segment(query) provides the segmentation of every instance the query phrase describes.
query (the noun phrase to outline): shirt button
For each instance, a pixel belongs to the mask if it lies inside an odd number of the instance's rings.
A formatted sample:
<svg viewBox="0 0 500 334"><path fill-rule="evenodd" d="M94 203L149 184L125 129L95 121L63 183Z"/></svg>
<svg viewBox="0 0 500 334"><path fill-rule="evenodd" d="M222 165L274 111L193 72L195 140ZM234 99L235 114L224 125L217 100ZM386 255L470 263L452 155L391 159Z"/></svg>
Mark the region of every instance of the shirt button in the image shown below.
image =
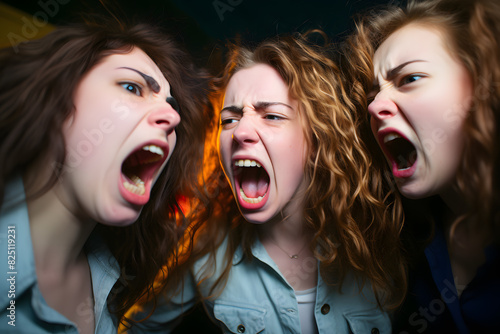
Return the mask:
<svg viewBox="0 0 500 334"><path fill-rule="evenodd" d="M244 333L245 331L245 326L241 324L239 326L238 324L237 331L239 333Z"/></svg>
<svg viewBox="0 0 500 334"><path fill-rule="evenodd" d="M377 328L372 328L371 333L372 334L379 334L379 329Z"/></svg>
<svg viewBox="0 0 500 334"><path fill-rule="evenodd" d="M330 308L329 304L324 304L321 308L321 313L324 315L328 314L330 310Z"/></svg>

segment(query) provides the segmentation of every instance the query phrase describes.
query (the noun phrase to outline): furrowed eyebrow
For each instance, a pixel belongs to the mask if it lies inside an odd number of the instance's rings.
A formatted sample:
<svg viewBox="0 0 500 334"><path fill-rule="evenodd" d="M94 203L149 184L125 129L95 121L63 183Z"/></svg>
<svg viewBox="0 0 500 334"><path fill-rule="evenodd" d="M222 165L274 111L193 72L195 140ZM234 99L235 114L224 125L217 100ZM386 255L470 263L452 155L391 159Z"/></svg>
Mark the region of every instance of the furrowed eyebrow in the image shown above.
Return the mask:
<svg viewBox="0 0 500 334"><path fill-rule="evenodd" d="M413 60L406 62L399 65L387 71L387 76L386 74L387 80L391 81L392 80L399 75L403 68L412 63L419 62L425 62L425 60Z"/></svg>
<svg viewBox="0 0 500 334"><path fill-rule="evenodd" d="M119 67L122 69L127 69L135 72L142 76L143 78L146 82L149 88L155 93L159 93L160 91L160 87L158 83L155 79L150 76L143 73L135 69L127 67Z"/></svg>
<svg viewBox="0 0 500 334"><path fill-rule="evenodd" d="M226 111L230 111L230 112L242 114L243 112L243 108L241 107L231 106L227 106L229 107L224 107L221 111L221 112Z"/></svg>
<svg viewBox="0 0 500 334"><path fill-rule="evenodd" d="M259 111L264 110L271 106L277 105L281 105L293 110L293 108L289 105L284 103L278 102L258 102L254 104L254 108ZM234 113L243 114L243 107L231 106L229 106L222 109L221 112L225 111L229 111Z"/></svg>
<svg viewBox="0 0 500 334"><path fill-rule="evenodd" d="M281 105L293 110L293 108L289 105L284 103L278 102L258 102L254 105L256 110L261 110L265 109L271 106L277 105Z"/></svg>
<svg viewBox="0 0 500 334"><path fill-rule="evenodd" d="M427 62L424 60L412 60L403 63L393 68L388 70L386 76L386 80L390 81L394 80L407 65L417 62ZM380 86L378 82L374 81L371 89L368 93L367 95L371 95L375 93L380 91Z"/></svg>

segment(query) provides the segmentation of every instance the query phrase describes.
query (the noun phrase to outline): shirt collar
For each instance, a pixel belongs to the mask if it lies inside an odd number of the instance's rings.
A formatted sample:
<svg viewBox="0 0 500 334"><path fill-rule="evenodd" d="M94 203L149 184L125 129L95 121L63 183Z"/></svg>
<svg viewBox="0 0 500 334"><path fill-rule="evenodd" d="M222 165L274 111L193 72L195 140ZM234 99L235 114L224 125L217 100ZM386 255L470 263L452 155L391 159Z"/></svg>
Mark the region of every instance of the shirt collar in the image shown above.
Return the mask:
<svg viewBox="0 0 500 334"><path fill-rule="evenodd" d="M119 285L115 287L115 284L120 277L120 268L118 263L99 234L94 231L90 237L86 244L87 258L91 271L94 300L94 312L96 316L95 323L97 329L101 326L100 321L106 321L113 318L109 314L107 306L107 300L114 293L119 293L121 289L127 284L127 279L133 279L134 277L123 276L123 286Z"/></svg>
<svg viewBox="0 0 500 334"><path fill-rule="evenodd" d="M33 284L36 280L36 275L34 257L30 231L28 211L25 199L24 187L22 177L19 175L10 180L6 185L4 193L5 200L0 211L0 225L2 229L0 240L2 245L7 245L9 240L2 240L7 239L7 227L12 225L15 236L15 262L14 267L10 268L7 262L8 257L4 256L0 261L8 276L15 276L16 290L16 294L21 294ZM0 306L6 305L9 301L8 294L0 294ZM9 275L10 271L13 275Z"/></svg>
<svg viewBox="0 0 500 334"><path fill-rule="evenodd" d="M276 264L268 254L265 248L261 242L259 238L256 238L251 248L251 252L253 257L258 260L266 264L273 269L278 273L280 273L280 271ZM239 245L234 254L233 259L233 266L235 266L242 262L245 256L243 249L241 245Z"/></svg>

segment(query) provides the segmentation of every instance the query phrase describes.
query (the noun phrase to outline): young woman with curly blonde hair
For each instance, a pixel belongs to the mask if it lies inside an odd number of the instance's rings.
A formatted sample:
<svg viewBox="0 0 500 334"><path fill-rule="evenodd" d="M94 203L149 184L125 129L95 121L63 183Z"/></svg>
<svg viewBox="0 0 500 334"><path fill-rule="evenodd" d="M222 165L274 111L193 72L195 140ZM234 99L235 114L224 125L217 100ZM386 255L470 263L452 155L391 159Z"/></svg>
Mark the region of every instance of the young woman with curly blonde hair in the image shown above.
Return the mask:
<svg viewBox="0 0 500 334"><path fill-rule="evenodd" d="M377 167L393 177L395 185L403 196L406 220L403 236L410 263L409 291L405 302L395 318L395 330L407 332L450 332L463 333L498 332L500 308L499 243L499 169L500 47L500 3L492 0L430 0L426 1L411 1L404 8L392 7L367 15L357 24L357 32L349 39L345 64L353 84L353 96L363 117L369 116L373 134L381 149L374 149L375 156L385 156L389 166L384 162Z"/></svg>
<svg viewBox="0 0 500 334"><path fill-rule="evenodd" d="M211 318L227 333L276 333L293 332L314 333L339 333L392 332L385 308L396 302L404 285L404 268L399 256L399 237L398 212L386 206L379 175L374 174L366 149L358 134L358 121L353 112L353 107L340 79L340 71L322 48L312 45L302 36L276 38L265 41L253 49L234 47L223 75L216 82L220 96L214 99L220 121L216 138L221 165L230 186L222 179L220 166L211 176L215 182L211 188L217 206L215 218L198 229L189 260L183 264L190 270L182 290L165 305L159 305L148 320L138 325L143 329L172 327L181 309L189 309L198 294ZM171 295L174 290L167 285L166 293ZM148 314L153 310L147 307L143 313Z"/></svg>

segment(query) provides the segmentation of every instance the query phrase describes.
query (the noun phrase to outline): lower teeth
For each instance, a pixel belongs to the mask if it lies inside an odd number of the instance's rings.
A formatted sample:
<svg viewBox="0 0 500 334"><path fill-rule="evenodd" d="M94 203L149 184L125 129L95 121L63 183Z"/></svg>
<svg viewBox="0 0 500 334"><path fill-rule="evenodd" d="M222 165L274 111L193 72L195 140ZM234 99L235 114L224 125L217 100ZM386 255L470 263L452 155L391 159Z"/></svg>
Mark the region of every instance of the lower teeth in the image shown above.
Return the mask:
<svg viewBox="0 0 500 334"><path fill-rule="evenodd" d="M241 196L245 202L255 204L261 202L264 197L265 196L260 196L256 198L248 198L245 194L243 190L243 189L240 188L240 192Z"/></svg>
<svg viewBox="0 0 500 334"><path fill-rule="evenodd" d="M124 181L123 184L126 190L135 194L140 195L144 195L145 193L145 188L144 183L140 178L136 176L131 176L131 181L135 183L133 184L129 183L128 181Z"/></svg>

